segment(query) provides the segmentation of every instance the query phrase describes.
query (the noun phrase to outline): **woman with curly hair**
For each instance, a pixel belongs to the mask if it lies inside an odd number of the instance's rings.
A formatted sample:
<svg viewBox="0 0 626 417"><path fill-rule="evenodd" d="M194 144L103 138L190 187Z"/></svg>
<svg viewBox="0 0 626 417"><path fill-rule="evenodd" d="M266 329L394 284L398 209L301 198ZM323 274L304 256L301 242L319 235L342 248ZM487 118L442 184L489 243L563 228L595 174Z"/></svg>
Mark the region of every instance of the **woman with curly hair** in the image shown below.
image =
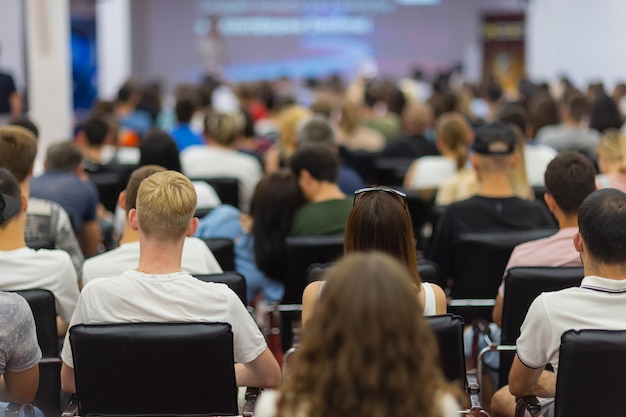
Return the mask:
<svg viewBox="0 0 626 417"><path fill-rule="evenodd" d="M409 271L396 260L383 253L371 252L348 255L326 274L328 283L320 300L316 314L311 320L295 353L285 382L278 392L265 392L259 400L254 414L258 417L344 417L350 415L362 417L380 417L409 415L446 417L458 415L458 405L438 366L438 355L436 341L424 317L415 311L420 308L412 290Z"/></svg>

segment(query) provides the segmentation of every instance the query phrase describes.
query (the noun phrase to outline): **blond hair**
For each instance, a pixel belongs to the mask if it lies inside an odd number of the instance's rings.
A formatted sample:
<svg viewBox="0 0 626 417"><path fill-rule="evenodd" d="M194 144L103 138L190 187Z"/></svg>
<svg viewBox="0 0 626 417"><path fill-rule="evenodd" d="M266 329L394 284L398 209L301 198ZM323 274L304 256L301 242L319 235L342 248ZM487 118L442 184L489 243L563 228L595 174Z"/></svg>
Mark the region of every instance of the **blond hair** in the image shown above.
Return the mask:
<svg viewBox="0 0 626 417"><path fill-rule="evenodd" d="M165 171L152 174L141 182L137 195L137 214L140 231L149 236L167 240L175 240L185 236L195 211L197 200L195 189L190 180L183 175L175 171Z"/></svg>
<svg viewBox="0 0 626 417"><path fill-rule="evenodd" d="M279 143L281 155L285 158L289 157L294 153L297 146L297 128L301 120L312 115L311 111L298 105L291 105L282 111L279 116L280 143Z"/></svg>
<svg viewBox="0 0 626 417"><path fill-rule="evenodd" d="M608 129L603 135L598 146L598 152L603 154L603 156L611 162L619 165L618 172L622 174L626 174L626 136L621 131L614 129Z"/></svg>
<svg viewBox="0 0 626 417"><path fill-rule="evenodd" d="M443 114L437 119L435 127L436 129L436 140L446 146L454 154L457 167L457 171L462 169L466 166L469 152L469 148L471 136L471 128L462 114L457 112L449 112Z"/></svg>

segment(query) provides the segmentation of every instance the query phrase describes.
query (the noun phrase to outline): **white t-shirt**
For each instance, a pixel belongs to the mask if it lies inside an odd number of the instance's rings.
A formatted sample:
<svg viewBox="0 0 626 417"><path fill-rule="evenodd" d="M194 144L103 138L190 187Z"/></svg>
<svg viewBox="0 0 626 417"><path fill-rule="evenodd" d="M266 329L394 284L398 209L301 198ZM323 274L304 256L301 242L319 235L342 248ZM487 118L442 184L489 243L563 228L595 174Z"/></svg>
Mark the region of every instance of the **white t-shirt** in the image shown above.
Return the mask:
<svg viewBox="0 0 626 417"><path fill-rule="evenodd" d="M138 266L139 258L139 241L123 244L116 248L86 260L83 266L83 283L86 284L95 278L104 277L117 277L125 271L133 269ZM190 274L206 274L223 272L221 267L208 247L203 240L193 237L187 237L183 246L182 263L182 270Z"/></svg>
<svg viewBox="0 0 626 417"><path fill-rule="evenodd" d="M239 179L239 189L240 207L243 211L248 212L251 199L255 189L256 185L262 177L262 168L260 162L254 157L232 150L202 145L188 146L180 153L180 157L183 173L190 178L194 179L216 177L230 177Z"/></svg>
<svg viewBox="0 0 626 417"><path fill-rule="evenodd" d="M256 404L254 412L255 417L276 417L277 405L280 396L277 391L269 390L263 391ZM441 416L444 417L458 417L460 408L458 403L452 395L446 393L439 397L439 405L442 411Z"/></svg>
<svg viewBox="0 0 626 417"><path fill-rule="evenodd" d="M57 312L65 322L69 321L75 308L79 295L77 275L69 255L63 250L49 250L43 249L35 250L25 247L14 250L6 251L0 251L0 267L2 271L0 281L0 290L7 291L29 289L45 289L51 291L55 297Z"/></svg>
<svg viewBox="0 0 626 417"><path fill-rule="evenodd" d="M553 148L547 145L530 143L524 149L525 166L527 174L529 185L534 186L544 186L544 175L548 164L557 156L558 152Z"/></svg>
<svg viewBox="0 0 626 417"><path fill-rule="evenodd" d="M617 281L593 276L588 276L583 279L580 287L570 288L554 292L546 292L537 297L531 305L521 328L521 334L516 343L518 356L525 365L531 368L542 368L550 362L556 374L558 370L561 335L567 330L594 329L619 330L626 330L626 315L623 310L626 303L626 280Z"/></svg>
<svg viewBox="0 0 626 417"><path fill-rule="evenodd" d="M457 172L456 161L451 158L439 156L424 156L415 160L412 165L416 165L417 167L411 180L410 187L414 189L422 190L439 188L444 182L453 176Z"/></svg>
<svg viewBox="0 0 626 417"><path fill-rule="evenodd" d="M249 363L258 357L266 348L266 343L260 330L237 295L224 284L203 282L184 272L158 275L146 274L130 270L119 276L106 279L97 279L90 282L84 287L69 325L140 322L225 322L231 324L233 333L234 360L239 363ZM73 361L68 332L61 355L63 362L73 368Z"/></svg>

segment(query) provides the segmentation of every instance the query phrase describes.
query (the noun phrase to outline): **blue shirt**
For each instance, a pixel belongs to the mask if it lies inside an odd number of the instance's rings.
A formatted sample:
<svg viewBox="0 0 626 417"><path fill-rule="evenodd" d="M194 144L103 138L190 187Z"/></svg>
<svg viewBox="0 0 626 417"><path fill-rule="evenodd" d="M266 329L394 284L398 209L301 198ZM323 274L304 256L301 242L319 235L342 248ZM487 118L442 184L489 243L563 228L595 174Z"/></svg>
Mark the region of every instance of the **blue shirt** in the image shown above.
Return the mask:
<svg viewBox="0 0 626 417"><path fill-rule="evenodd" d="M200 145L204 144L204 143L201 137L191 130L190 125L187 123L183 124L179 124L171 130L171 135L175 141L179 151L181 151L187 147L195 145Z"/></svg>

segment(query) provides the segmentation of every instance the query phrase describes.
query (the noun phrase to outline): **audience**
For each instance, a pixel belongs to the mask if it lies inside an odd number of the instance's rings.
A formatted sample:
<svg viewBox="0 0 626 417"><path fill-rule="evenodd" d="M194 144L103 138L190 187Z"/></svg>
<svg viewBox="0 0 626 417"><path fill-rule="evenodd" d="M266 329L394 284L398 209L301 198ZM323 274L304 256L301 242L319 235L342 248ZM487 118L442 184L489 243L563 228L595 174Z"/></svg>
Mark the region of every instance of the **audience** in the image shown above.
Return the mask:
<svg viewBox="0 0 626 417"><path fill-rule="evenodd" d="M297 128L300 122L306 118L312 115L311 111L298 105L290 105L283 108L278 117L279 135L279 142L265 152L264 162L265 172L270 173L275 171L283 167L287 166L287 162L297 148Z"/></svg>
<svg viewBox="0 0 626 417"><path fill-rule="evenodd" d="M516 343L517 348L509 379L509 385L502 388L494 395L491 404L494 417L515 416L515 396L521 397L529 395L540 396L543 416L552 416L554 411L554 399L559 362L559 348L561 336L565 331L572 329L605 329L626 330L626 321L623 313L626 291L626 252L626 193L613 189L595 191L583 201L578 212L579 232L574 235L574 247L581 255L585 276L580 286L559 291L543 293L534 300L521 327L521 334ZM544 370L549 363L554 371Z"/></svg>
<svg viewBox="0 0 626 417"><path fill-rule="evenodd" d="M219 113L212 113L207 116L205 120L204 134L208 145L202 145L190 146L181 152L180 158L184 175L194 179L217 177L227 177L236 178L239 182L239 194L240 208L245 212L249 212L250 204L254 188L262 176L262 167L258 160L252 156L237 151L237 140L241 133L242 126L240 121L236 115Z"/></svg>
<svg viewBox="0 0 626 417"><path fill-rule="evenodd" d="M109 165L113 166L118 165L136 165L139 159L139 153L136 148L124 147L116 147L115 133L110 124L110 122L97 116L93 116L82 122L75 141L84 156L85 169L89 172L97 172Z"/></svg>
<svg viewBox="0 0 626 417"><path fill-rule="evenodd" d="M191 96L182 96L177 99L175 107L177 125L172 128L171 133L172 136L175 141L179 151L183 151L186 147L197 145L202 145L203 143L202 137L192 130L191 123L193 117L196 110L196 104Z"/></svg>
<svg viewBox="0 0 626 417"><path fill-rule="evenodd" d="M128 217L131 210L136 208L137 195L140 184L144 179L155 173L165 171L165 168L155 165L147 165L135 170L131 176L125 190L120 194L118 204L125 212L124 232L121 238L119 247L86 260L83 266L83 285L97 277L112 277L121 275L124 271L134 269L138 264L140 254L139 239L139 233L131 227ZM204 242L198 238L188 237L184 241L181 264L182 271L192 274L206 274L222 272L222 269L212 253Z"/></svg>
<svg viewBox="0 0 626 417"><path fill-rule="evenodd" d="M440 276L444 282L450 278L454 261L453 256L454 246L460 234L471 232L503 232L554 227L554 223L547 211L540 203L527 201L516 197L509 178L518 160L518 156L515 152L516 135L509 126L501 122L495 122L478 127L473 147L472 164L476 172L480 185L480 191L476 196L450 205L443 214L438 224L428 258L439 265Z"/></svg>
<svg viewBox="0 0 626 417"><path fill-rule="evenodd" d="M94 184L85 177L82 152L73 142L60 142L48 147L45 164L45 173L39 177L33 178L30 182L30 192L35 197L54 201L64 208L68 214L84 255L88 257L95 255L101 242L100 226L97 211L99 200L98 191Z"/></svg>
<svg viewBox="0 0 626 417"><path fill-rule="evenodd" d="M139 262L135 270L127 271L117 277L91 281L82 292L70 325L85 323L105 323L147 321L210 321L226 322L232 324L236 379L238 386L278 387L281 378L279 367L256 324L236 294L224 284L202 282L181 270L181 261L185 237L193 235L198 225L198 219L193 217L196 205L195 191L190 181L182 175L173 171L157 172L142 181L137 192L136 208L129 210L129 223L131 228L139 233L140 249ZM62 351L63 363L61 373L62 387L65 392L75 392L72 352L67 336Z"/></svg>
<svg viewBox="0 0 626 417"><path fill-rule="evenodd" d="M61 318L57 320L59 336L64 334L79 296L79 287L78 280L69 255L61 250L49 250L45 249L35 250L27 247L24 237L24 230L27 219L26 214L28 203L27 197L22 191L17 181L8 170L0 167L0 189L4 202L0 201L0 206L4 206L0 223L0 265L2 269L2 277L0 284L0 291L17 290L32 288L48 289L55 296L57 312Z"/></svg>
<svg viewBox="0 0 626 417"><path fill-rule="evenodd" d="M386 157L401 158L417 158L428 155L439 155L435 145L425 137L426 132L431 128L433 121L433 113L429 105L422 103L412 103L407 106L402 114L402 118L404 129L406 136L401 139L389 143L386 148L382 151L382 155Z"/></svg>
<svg viewBox="0 0 626 417"><path fill-rule="evenodd" d="M624 119L620 112L618 107L615 101L603 91L598 94L592 104L589 122L589 127L598 132L603 133L608 129L620 129L624 123Z"/></svg>
<svg viewBox="0 0 626 417"><path fill-rule="evenodd" d="M302 343L296 350L284 383L279 392L265 392L258 402L255 412L256 417L349 415L380 416L412 414L423 416L437 415L447 417L457 416L459 408L438 366L437 344L427 322L419 312L421 307L414 293L411 275L400 263L387 255L379 253L361 253L348 256L326 274L327 284L316 308L316 312L303 333Z"/></svg>
<svg viewBox="0 0 626 417"><path fill-rule="evenodd" d="M280 302L284 294L284 282L287 278L283 267L286 254L286 246L285 239L290 233L296 210L304 204L304 197L299 187L297 178L291 171L284 169L267 175L258 183L252 200L250 215L244 214L232 206L222 205L215 208L200 221L196 236L203 238L228 238L234 241L235 249L235 269L245 277L249 301L261 295L267 302Z"/></svg>
<svg viewBox="0 0 626 417"><path fill-rule="evenodd" d="M416 293L419 304L424 315L442 314L446 312L447 300L443 291L436 283L423 283L418 270L418 263L411 217L406 204L406 197L401 192L388 188L365 188L356 192L354 196L354 205L349 214L344 235L344 251L345 255L356 252L380 251L390 255L397 259L409 270L412 284ZM314 313L315 306L325 284L324 282L318 281L308 285L303 294L302 323L306 324Z"/></svg>
<svg viewBox="0 0 626 417"><path fill-rule="evenodd" d="M290 169L298 177L298 183L307 203L296 211L291 231L291 236L339 235L343 234L347 218L352 206L350 201L340 189L337 183L339 164L338 156L327 146L317 144L300 147L290 159L289 164Z"/></svg>
<svg viewBox="0 0 626 417"><path fill-rule="evenodd" d="M598 189L605 188L616 188L626 193L626 136L623 132L613 129L608 129L603 135L598 146L597 150L599 174L596 178L596 184Z"/></svg>
<svg viewBox="0 0 626 417"><path fill-rule="evenodd" d="M52 201L36 198L30 195L30 179L32 175L37 148L37 138L26 129L15 126L0 127L0 168L7 168L19 183L23 194L28 197L27 212L27 220L24 233L27 242L45 242L53 247L64 251L69 254L77 276L80 276L84 257L74 232L68 215L60 205Z"/></svg>
<svg viewBox="0 0 626 417"><path fill-rule="evenodd" d="M352 152L356 151L379 152L385 147L386 143L385 137L379 132L363 124L358 104L344 98L340 108L339 119L337 123L338 130L337 137L337 143Z"/></svg>

